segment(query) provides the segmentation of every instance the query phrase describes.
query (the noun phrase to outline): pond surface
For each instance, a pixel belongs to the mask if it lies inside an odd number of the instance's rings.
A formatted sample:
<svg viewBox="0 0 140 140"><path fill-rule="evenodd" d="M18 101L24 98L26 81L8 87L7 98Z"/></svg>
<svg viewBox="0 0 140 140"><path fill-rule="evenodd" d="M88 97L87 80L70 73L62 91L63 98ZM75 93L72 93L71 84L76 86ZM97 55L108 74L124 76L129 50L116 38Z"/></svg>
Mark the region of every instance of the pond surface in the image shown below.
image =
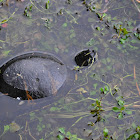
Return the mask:
<svg viewBox="0 0 140 140"><path fill-rule="evenodd" d="M138 0L61 0L57 1L53 0L34 0L18 0L0 0L1 5L0 8L0 65L2 65L8 60L20 54L32 51L40 51L50 53L58 57L66 65L69 74L67 83L63 85L63 87L56 98L48 97L40 99L30 100L19 100L0 93L0 139L5 140L27 140L53 140L57 139L62 140L92 140L112 139L116 140L127 139L140 139L140 62L140 5ZM81 67L77 66L74 60L76 55L86 49L97 51L98 57L97 63L93 61L90 65Z"/></svg>

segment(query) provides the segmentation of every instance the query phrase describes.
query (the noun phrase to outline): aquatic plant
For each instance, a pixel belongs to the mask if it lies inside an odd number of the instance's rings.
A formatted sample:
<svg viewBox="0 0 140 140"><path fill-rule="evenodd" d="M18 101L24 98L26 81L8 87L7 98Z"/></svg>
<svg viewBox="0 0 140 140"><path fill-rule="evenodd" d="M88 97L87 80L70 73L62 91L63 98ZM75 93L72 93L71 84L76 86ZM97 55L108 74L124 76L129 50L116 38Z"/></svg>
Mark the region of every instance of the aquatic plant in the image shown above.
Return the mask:
<svg viewBox="0 0 140 140"><path fill-rule="evenodd" d="M61 127L63 128L60 128L58 129L59 133L57 136L57 139L60 140L65 140L63 139L68 140L82 140L84 139L78 138L76 134L71 134L71 132L67 131L66 133L65 128Z"/></svg>
<svg viewBox="0 0 140 140"><path fill-rule="evenodd" d="M118 96L116 99L117 103L118 103L119 107L114 107L111 109L115 112L119 112L118 116L116 116L120 119L122 119L125 114L125 113L131 115L129 114L133 114L131 113L133 112L125 107L125 103L122 99L124 98L122 96Z"/></svg>
<svg viewBox="0 0 140 140"><path fill-rule="evenodd" d="M24 11L24 15L27 17L31 18L31 13L33 6L32 4L31 4L27 6Z"/></svg>

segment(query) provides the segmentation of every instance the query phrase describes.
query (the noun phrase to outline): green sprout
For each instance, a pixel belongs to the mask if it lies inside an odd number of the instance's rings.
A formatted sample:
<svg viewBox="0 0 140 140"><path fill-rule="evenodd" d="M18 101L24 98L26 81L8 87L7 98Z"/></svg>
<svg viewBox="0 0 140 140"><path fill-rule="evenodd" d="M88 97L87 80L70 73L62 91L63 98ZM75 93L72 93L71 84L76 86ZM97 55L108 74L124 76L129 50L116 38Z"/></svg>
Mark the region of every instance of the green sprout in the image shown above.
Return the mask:
<svg viewBox="0 0 140 140"><path fill-rule="evenodd" d="M47 0L46 5L46 9L49 9L50 2L51 1Z"/></svg>
<svg viewBox="0 0 140 140"><path fill-rule="evenodd" d="M126 28L122 28L122 25L121 24L116 24L116 25L114 25L114 28L118 34L118 38L120 38L120 43L123 44L126 42L126 40L128 40L128 38L131 36L129 35L130 31L128 31ZM122 37L121 37L122 36ZM121 37L121 38L120 37Z"/></svg>
<svg viewBox="0 0 140 140"><path fill-rule="evenodd" d="M30 12L32 11L32 7L33 7L31 3L30 5L26 7L24 11L24 15L30 18L31 18L31 13Z"/></svg>
<svg viewBox="0 0 140 140"><path fill-rule="evenodd" d="M103 21L103 18L108 14L104 13L96 13L100 20Z"/></svg>
<svg viewBox="0 0 140 140"><path fill-rule="evenodd" d="M92 114L94 114L94 117L97 116L97 120L94 122L96 123L102 120L101 113L101 112L105 110L103 110L101 104L101 100L96 99L96 102L91 105L94 107L90 112Z"/></svg>
<svg viewBox="0 0 140 140"><path fill-rule="evenodd" d="M70 140L84 140L79 138L78 138L76 134L70 134L72 133L68 131L66 132L65 133L65 128L61 127L63 128L60 128L58 129L59 133L57 136L57 139L60 140L65 140L63 139Z"/></svg>
<svg viewBox="0 0 140 140"><path fill-rule="evenodd" d="M125 103L122 98L124 97L120 96L116 98L117 102L119 106L120 107L114 107L111 109L115 112L119 112L118 116L116 116L120 119L122 119L125 113L129 115L132 114L132 111L127 109L126 110Z"/></svg>
<svg viewBox="0 0 140 140"><path fill-rule="evenodd" d="M109 93L109 87L107 86L103 87L105 88L100 88L101 93L103 94L107 94L108 91Z"/></svg>
<svg viewBox="0 0 140 140"><path fill-rule="evenodd" d="M0 138L6 133L7 133L8 130L9 132L10 126L9 125L5 125L4 127L4 131L3 132L0 136Z"/></svg>
<svg viewBox="0 0 140 140"><path fill-rule="evenodd" d="M106 128L104 128L103 132L104 136L104 140L113 140L112 136L109 135L109 130Z"/></svg>

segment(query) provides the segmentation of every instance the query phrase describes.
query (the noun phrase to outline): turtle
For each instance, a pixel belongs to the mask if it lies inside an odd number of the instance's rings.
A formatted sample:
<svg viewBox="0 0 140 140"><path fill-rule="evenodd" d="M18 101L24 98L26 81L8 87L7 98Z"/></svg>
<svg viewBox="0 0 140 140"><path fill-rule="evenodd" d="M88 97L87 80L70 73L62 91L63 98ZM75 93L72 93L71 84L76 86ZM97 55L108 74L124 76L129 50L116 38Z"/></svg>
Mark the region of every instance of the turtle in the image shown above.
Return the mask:
<svg viewBox="0 0 140 140"><path fill-rule="evenodd" d="M94 50L85 49L85 50L79 52L75 57L75 61L77 65L81 67L84 66L88 66L92 64L92 63L97 61L98 60L98 56L96 51Z"/></svg>
<svg viewBox="0 0 140 140"><path fill-rule="evenodd" d="M2 65L0 68L1 73L0 74L0 84L1 82L0 88L0 92L1 92L11 97L16 98L20 100L38 99L51 96L55 96L66 80L67 78L67 68L62 61L61 61L55 56L51 54L42 52L27 52L27 53L19 55L11 59Z"/></svg>
<svg viewBox="0 0 140 140"><path fill-rule="evenodd" d="M66 88L68 87L63 88L66 82L70 84L71 83L72 84L68 77L73 77L72 75L68 76L70 72L71 73L67 67L62 61L52 54L43 52L34 51L32 52L28 52L21 54L18 55L12 58L3 64L0 68L0 92L9 96L15 98L19 100L27 100L40 99L40 98L56 96L59 90L61 92L60 88L64 90L69 88ZM78 53L75 57L75 63L79 66L87 66L91 64L96 61L97 61L97 53L93 50L86 49Z"/></svg>

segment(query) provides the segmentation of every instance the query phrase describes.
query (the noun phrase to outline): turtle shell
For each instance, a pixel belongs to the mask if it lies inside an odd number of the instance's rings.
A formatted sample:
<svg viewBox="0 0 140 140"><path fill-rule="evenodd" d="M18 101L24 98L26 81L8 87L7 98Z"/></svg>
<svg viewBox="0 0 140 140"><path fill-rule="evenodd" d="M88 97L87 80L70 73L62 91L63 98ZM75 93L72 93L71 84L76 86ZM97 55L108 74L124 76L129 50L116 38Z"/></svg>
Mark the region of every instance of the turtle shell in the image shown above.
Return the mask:
<svg viewBox="0 0 140 140"><path fill-rule="evenodd" d="M65 81L67 77L67 69L65 65L57 58L51 54L47 54L42 52L28 52L30 53L23 54L15 57L11 59L0 68L1 73L0 76L0 83L1 83L0 87L0 91L5 94L14 98L17 98L22 100L31 99L36 99L56 95L58 91Z"/></svg>

